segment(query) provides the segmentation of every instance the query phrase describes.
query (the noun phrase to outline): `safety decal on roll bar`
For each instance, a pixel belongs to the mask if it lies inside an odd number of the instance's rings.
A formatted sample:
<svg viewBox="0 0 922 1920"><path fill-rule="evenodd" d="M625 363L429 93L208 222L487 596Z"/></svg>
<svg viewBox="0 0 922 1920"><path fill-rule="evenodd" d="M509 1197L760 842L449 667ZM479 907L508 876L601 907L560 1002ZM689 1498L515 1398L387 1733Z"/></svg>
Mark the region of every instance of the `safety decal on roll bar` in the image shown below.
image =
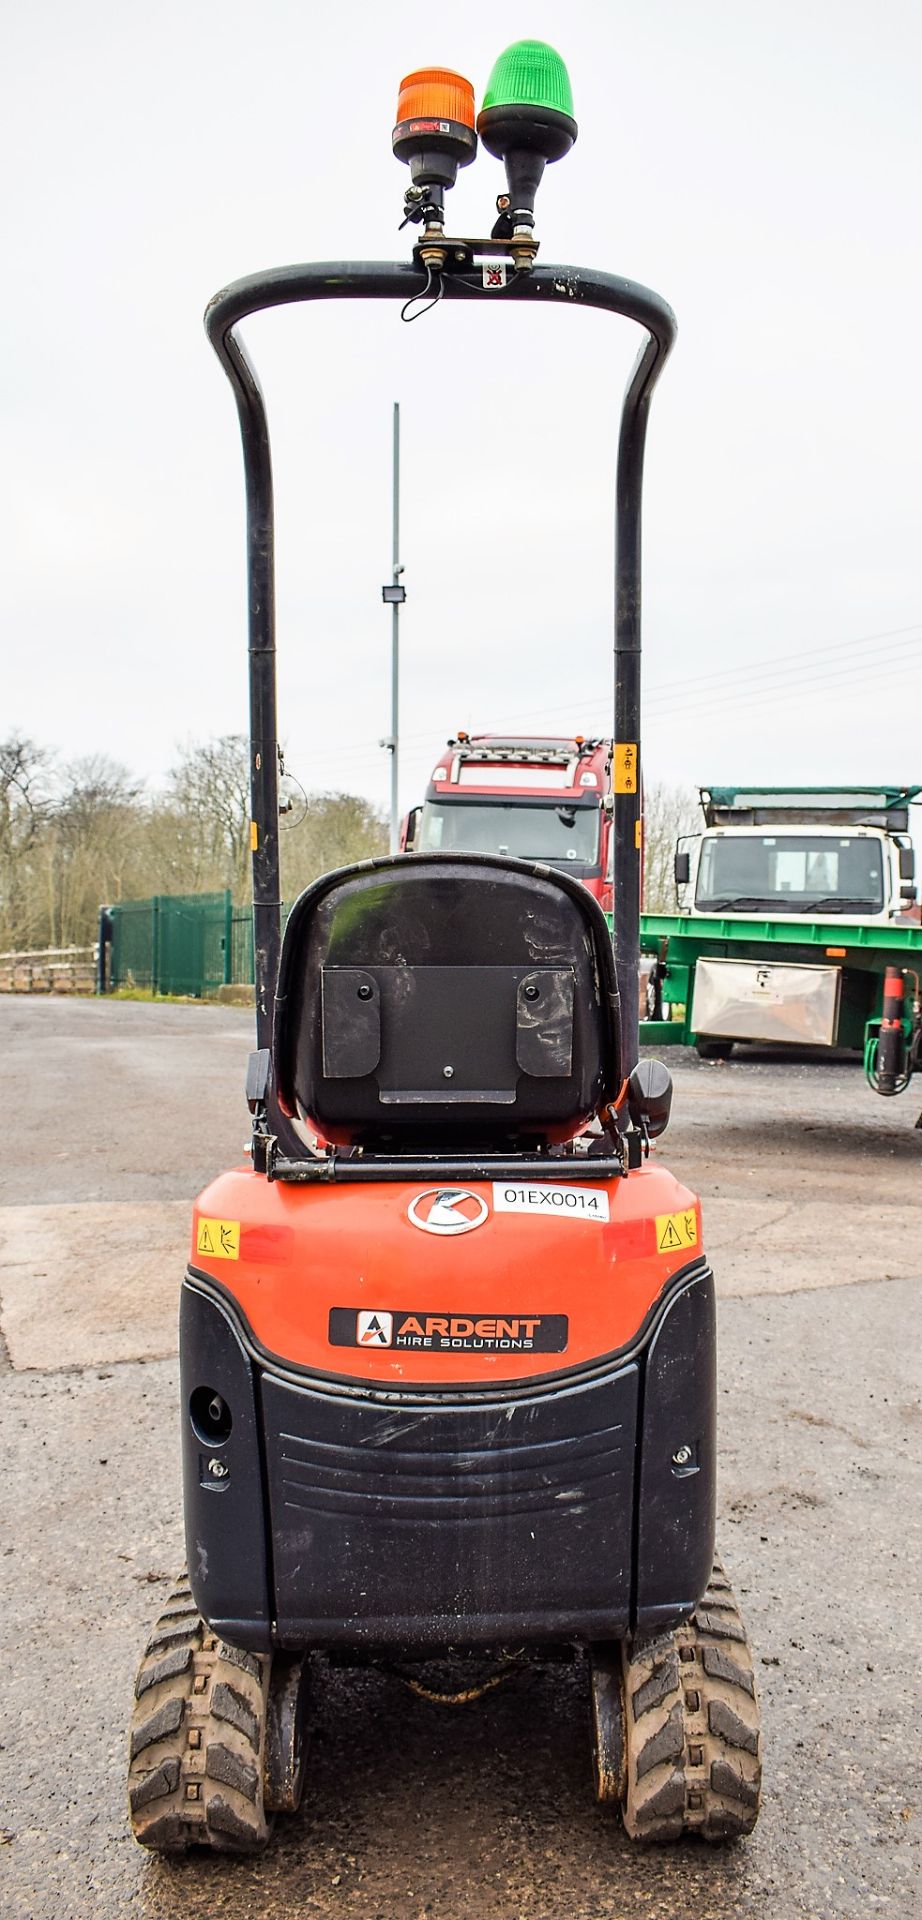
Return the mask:
<svg viewBox="0 0 922 1920"><path fill-rule="evenodd" d="M626 794L635 792L637 788L637 772L638 756L636 743L615 743L613 754L613 784L615 793Z"/></svg>
<svg viewBox="0 0 922 1920"><path fill-rule="evenodd" d="M493 1207L495 1212L540 1214L545 1219L552 1217L571 1221L578 1220L599 1223L608 1222L610 1217L609 1197L607 1192L599 1188L572 1185L568 1182L549 1184L522 1184L493 1182Z"/></svg>

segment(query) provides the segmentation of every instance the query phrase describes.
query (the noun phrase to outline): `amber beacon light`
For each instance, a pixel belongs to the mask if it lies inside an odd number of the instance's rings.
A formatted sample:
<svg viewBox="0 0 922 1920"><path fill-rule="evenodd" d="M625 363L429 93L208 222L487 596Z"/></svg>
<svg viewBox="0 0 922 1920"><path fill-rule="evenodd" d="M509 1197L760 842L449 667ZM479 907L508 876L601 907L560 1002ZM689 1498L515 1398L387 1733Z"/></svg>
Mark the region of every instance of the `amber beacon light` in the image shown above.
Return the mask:
<svg viewBox="0 0 922 1920"><path fill-rule="evenodd" d="M449 69L429 68L410 73L401 83L392 142L395 155L409 165L413 187L445 189L454 185L459 167L468 164L475 158L476 144L474 91L470 82Z"/></svg>

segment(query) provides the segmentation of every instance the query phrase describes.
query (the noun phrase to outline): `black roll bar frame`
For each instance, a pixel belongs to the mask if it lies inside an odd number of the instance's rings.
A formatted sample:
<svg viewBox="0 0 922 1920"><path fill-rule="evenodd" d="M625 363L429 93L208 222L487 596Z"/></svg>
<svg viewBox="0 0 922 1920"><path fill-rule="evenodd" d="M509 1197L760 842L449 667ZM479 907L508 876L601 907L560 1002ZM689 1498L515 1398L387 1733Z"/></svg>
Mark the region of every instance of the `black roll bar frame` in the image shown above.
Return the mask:
<svg viewBox="0 0 922 1920"><path fill-rule="evenodd" d="M266 410L257 375L235 328L254 313L311 300L361 299L406 302L423 292L427 277L422 267L408 263L328 263L288 266L242 278L216 293L205 312L206 333L233 388L241 428L246 492L248 568L251 819L257 1047L270 1048L281 939L275 639L274 522L271 453ZM484 286L481 271L450 271L441 276L443 298L477 298L502 306L526 303L600 309L634 321L647 331L623 395L617 454L614 649L613 941L621 1008L621 1077L626 1080L638 1058L639 933L642 840L640 729L641 667L641 501L647 419L652 392L676 336L673 311L658 294L628 279L579 267L542 265L515 275L501 292Z"/></svg>

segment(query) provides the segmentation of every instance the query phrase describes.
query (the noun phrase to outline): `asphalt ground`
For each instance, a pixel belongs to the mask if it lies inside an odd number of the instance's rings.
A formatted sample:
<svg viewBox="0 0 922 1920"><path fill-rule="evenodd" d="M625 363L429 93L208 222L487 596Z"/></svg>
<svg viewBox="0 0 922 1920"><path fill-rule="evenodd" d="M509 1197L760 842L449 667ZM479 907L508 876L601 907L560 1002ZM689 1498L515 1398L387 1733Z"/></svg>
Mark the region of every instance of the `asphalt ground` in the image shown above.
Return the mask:
<svg viewBox="0 0 922 1920"><path fill-rule="evenodd" d="M232 1009L0 998L7 1117L0 1168L0 1676L0 1914L22 1920L132 1914L147 1920L304 1916L398 1920L725 1920L863 1920L878 1911L909 1920L922 1913L918 1726L922 1390L917 1302L922 1260L920 1091L888 1102L871 1095L853 1061L752 1053L721 1066L675 1050L676 1103L662 1158L701 1192L720 1297L720 1545L745 1609L763 1695L766 1804L754 1837L733 1848L634 1849L592 1795L583 1669L538 1664L472 1708L433 1707L379 1672L318 1672L312 1764L304 1806L252 1863L202 1855L172 1866L144 1854L131 1839L124 1811L125 1745L134 1671L152 1619L182 1558L174 1320L191 1197L219 1166L239 1160L248 1129L241 1084L252 1016Z"/></svg>

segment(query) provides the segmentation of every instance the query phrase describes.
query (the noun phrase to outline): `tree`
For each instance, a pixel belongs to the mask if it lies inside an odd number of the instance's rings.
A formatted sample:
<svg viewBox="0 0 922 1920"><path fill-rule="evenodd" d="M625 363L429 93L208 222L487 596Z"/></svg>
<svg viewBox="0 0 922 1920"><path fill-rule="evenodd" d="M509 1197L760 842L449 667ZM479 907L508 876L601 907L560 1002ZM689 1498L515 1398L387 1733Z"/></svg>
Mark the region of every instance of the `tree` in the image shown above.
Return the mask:
<svg viewBox="0 0 922 1920"><path fill-rule="evenodd" d="M294 824L289 828L283 815L281 823L280 843L284 897L290 900L316 877L333 869L385 853L388 845L387 825L383 814L362 797L341 792L309 794L300 819L295 808Z"/></svg>
<svg viewBox="0 0 922 1920"><path fill-rule="evenodd" d="M658 782L644 788L644 878L643 909L649 913L670 913L676 911L676 901L673 860L676 840L682 835L695 832L700 824L696 795L692 789Z"/></svg>
<svg viewBox="0 0 922 1920"><path fill-rule="evenodd" d="M102 755L91 755L70 764L57 782L53 808L49 811L43 836L44 860L48 881L48 905L51 945L80 945L92 940L100 904L107 904L134 893L145 814L137 786L133 784L128 769Z"/></svg>
<svg viewBox="0 0 922 1920"><path fill-rule="evenodd" d="M231 890L237 900L249 900L250 795L248 745L243 737L231 735L182 748L163 792L146 794L127 768L96 754L59 769L52 754L18 733L0 743L0 951L91 944L96 935L99 905L154 895ZM283 896L289 900L320 873L385 851L387 833L382 815L360 796L340 793L304 795L304 805L279 822Z"/></svg>
<svg viewBox="0 0 922 1920"><path fill-rule="evenodd" d="M227 734L207 743L184 747L169 779L167 802L177 840L178 866L185 876L182 890L203 891L230 889L237 900L246 897L249 883L250 807L249 747L245 736Z"/></svg>
<svg viewBox="0 0 922 1920"><path fill-rule="evenodd" d="M49 755L26 736L14 732L0 743L0 951L27 948L34 942L45 945L48 935L45 892L36 871L42 831L48 807Z"/></svg>

